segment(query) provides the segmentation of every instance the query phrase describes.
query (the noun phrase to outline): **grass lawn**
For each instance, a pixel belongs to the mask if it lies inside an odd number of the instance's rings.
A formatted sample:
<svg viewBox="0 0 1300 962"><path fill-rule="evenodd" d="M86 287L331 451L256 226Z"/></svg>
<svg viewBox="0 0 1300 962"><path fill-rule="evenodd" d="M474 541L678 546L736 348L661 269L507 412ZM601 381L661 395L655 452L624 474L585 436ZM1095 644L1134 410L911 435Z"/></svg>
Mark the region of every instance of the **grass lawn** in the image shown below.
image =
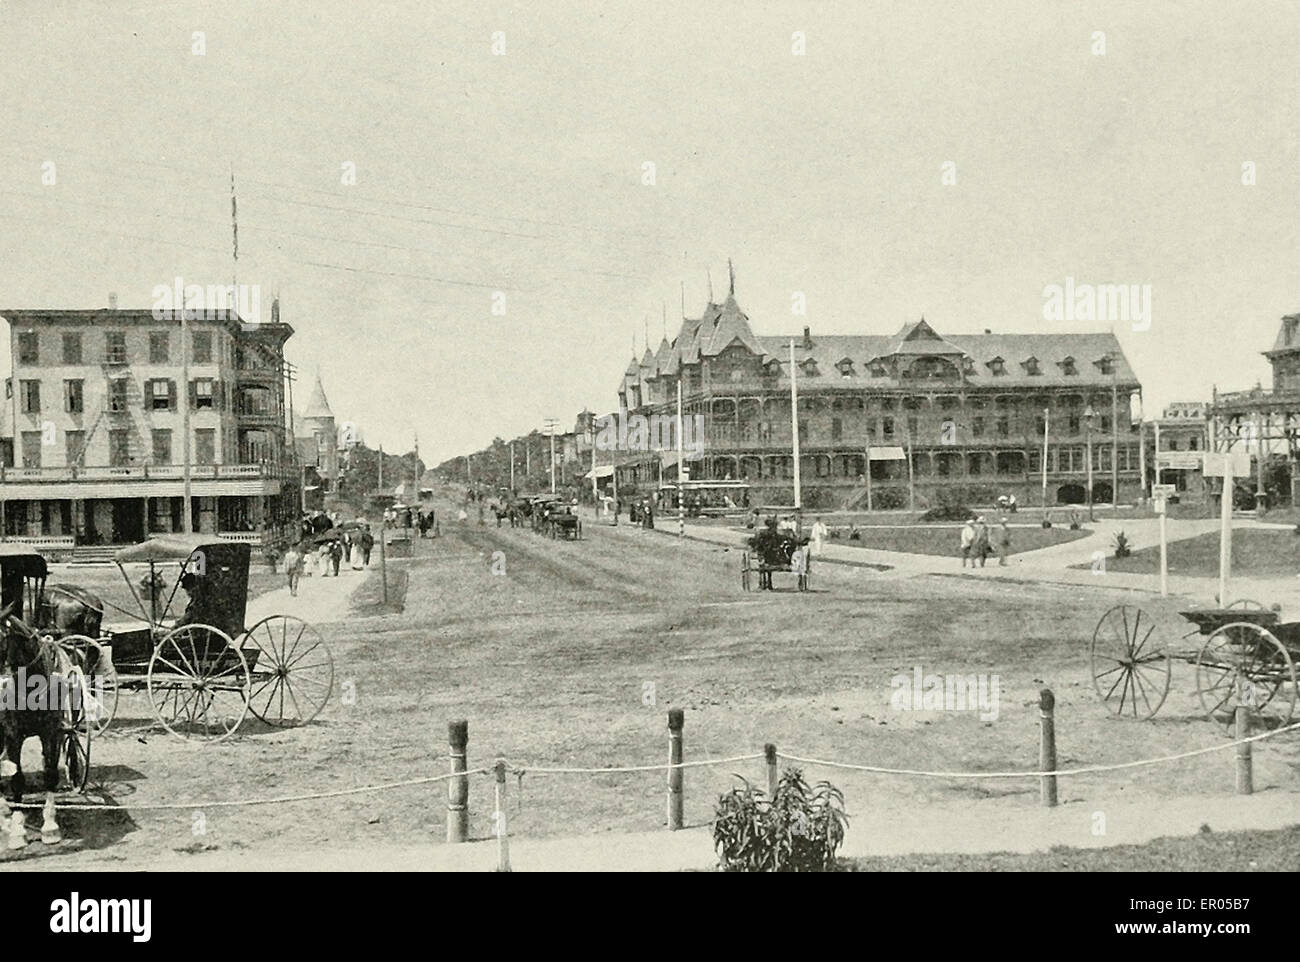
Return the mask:
<svg viewBox="0 0 1300 962"><path fill-rule="evenodd" d="M840 860L839 870L853 872L950 871L1096 871L1149 872L1300 871L1300 825L1281 830L1216 833L1203 829L1200 835L1190 838L1160 838L1144 845L1129 845L1100 849L1056 847L1046 852L1025 854L1003 853L867 857Z"/></svg>
<svg viewBox="0 0 1300 962"><path fill-rule="evenodd" d="M1232 532L1232 569L1235 574L1261 576L1284 576L1300 572L1300 538L1286 530L1243 529ZM1212 577L1218 575L1220 538L1216 531L1192 538L1171 542L1168 546L1168 567L1171 574ZM1138 550L1124 559L1106 558L1107 570L1121 572L1154 573L1159 571L1159 547ZM1087 564L1074 566L1086 569Z"/></svg>
<svg viewBox="0 0 1300 962"><path fill-rule="evenodd" d="M836 527L837 537L829 543L847 546L930 555L958 556L961 526L953 524L938 526L908 526L860 528L861 540L847 540L848 529ZM1086 529L1071 531L1067 527L1057 526L1047 529L1037 526L1016 527L1011 526L1011 555L1078 540L1092 533ZM998 531L995 527L991 533L994 538Z"/></svg>

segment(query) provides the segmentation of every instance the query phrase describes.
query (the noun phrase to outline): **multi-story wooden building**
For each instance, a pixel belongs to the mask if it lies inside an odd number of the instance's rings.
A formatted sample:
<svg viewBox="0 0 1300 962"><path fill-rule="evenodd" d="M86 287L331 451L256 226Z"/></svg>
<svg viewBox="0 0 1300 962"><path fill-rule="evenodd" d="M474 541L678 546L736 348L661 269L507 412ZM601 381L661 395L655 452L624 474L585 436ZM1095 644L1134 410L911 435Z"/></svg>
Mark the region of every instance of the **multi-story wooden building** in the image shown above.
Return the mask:
<svg viewBox="0 0 1300 962"><path fill-rule="evenodd" d="M674 415L678 382L683 386L685 417L703 416L703 442L687 462L693 479L748 479L760 498L786 504L793 478L790 345L793 340L799 405L800 471L805 504L811 507L857 506L865 500L868 448L875 507L903 507L908 489L908 453L919 506L947 499L981 503L1001 494L1014 494L1022 504L1037 504L1041 496L1045 430L1048 504L1079 503L1087 499L1088 443L1091 439L1095 501L1111 501L1113 476L1118 473L1121 500L1139 498L1142 473L1139 433L1129 411L1141 388L1113 333L943 335L923 319L889 335L823 335L806 328L796 337L756 337L732 292L721 304L709 303L701 318L685 320L677 336L628 365L619 388L620 408L632 413ZM621 455L620 485L653 486L662 463L674 463L672 451Z"/></svg>
<svg viewBox="0 0 1300 962"><path fill-rule="evenodd" d="M1274 504L1300 500L1300 386L1300 314L1283 316L1273 347L1264 353L1272 368L1273 382L1271 391L1257 384L1253 389L1220 393L1215 389L1208 413L1210 442L1214 450L1221 452L1246 451L1251 455L1257 496Z"/></svg>
<svg viewBox="0 0 1300 962"><path fill-rule="evenodd" d="M0 510L4 535L78 544L130 543L156 533L181 531L183 480L182 397L190 409L193 530L251 536L296 514L299 494L287 432L284 345L294 329L278 320L278 305L273 305L271 323L245 323L234 312L214 311L186 321L189 337L189 383L183 382L179 316L145 310L0 310L10 329L13 370L5 385L9 407L3 430L4 457L0 475Z"/></svg>

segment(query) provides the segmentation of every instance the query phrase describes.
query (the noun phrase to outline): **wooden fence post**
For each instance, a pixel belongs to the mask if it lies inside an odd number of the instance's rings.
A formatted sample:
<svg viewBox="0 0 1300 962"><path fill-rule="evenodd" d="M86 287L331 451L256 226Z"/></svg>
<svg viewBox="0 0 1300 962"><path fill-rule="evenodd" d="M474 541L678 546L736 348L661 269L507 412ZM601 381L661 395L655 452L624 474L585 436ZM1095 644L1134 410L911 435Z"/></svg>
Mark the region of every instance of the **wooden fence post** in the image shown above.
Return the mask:
<svg viewBox="0 0 1300 962"><path fill-rule="evenodd" d="M1057 762L1054 727L1054 695L1050 689L1045 688L1040 691L1040 752L1039 767L1041 772L1052 772L1056 770ZM1042 806L1053 807L1057 805L1057 777L1053 775L1041 775L1040 780L1040 795Z"/></svg>
<svg viewBox="0 0 1300 962"><path fill-rule="evenodd" d="M1235 709L1235 737L1238 741L1236 752L1236 790L1238 794L1246 795L1253 794L1253 776L1252 743L1242 740L1249 738L1251 725L1250 710L1247 706L1238 704Z"/></svg>
<svg viewBox="0 0 1300 962"><path fill-rule="evenodd" d="M449 733L450 769L453 777L448 780L447 839L448 843L466 842L468 833L468 800L469 790L467 766L468 720L451 721L448 727Z"/></svg>
<svg viewBox="0 0 1300 962"><path fill-rule="evenodd" d="M775 744L767 743L764 747L764 753L767 771L768 791L769 800L775 797L778 781L778 771L777 750Z"/></svg>
<svg viewBox="0 0 1300 962"><path fill-rule="evenodd" d="M506 803L506 775L504 759L498 758L495 764L495 800L494 827L498 842L498 872L511 872L509 853L508 830Z"/></svg>
<svg viewBox="0 0 1300 962"><path fill-rule="evenodd" d="M683 828L683 770L679 767L671 767L668 772L668 826L671 831ZM682 709L671 709L668 713L669 743L669 765L678 766L683 762L683 746L682 735L684 724L684 713Z"/></svg>

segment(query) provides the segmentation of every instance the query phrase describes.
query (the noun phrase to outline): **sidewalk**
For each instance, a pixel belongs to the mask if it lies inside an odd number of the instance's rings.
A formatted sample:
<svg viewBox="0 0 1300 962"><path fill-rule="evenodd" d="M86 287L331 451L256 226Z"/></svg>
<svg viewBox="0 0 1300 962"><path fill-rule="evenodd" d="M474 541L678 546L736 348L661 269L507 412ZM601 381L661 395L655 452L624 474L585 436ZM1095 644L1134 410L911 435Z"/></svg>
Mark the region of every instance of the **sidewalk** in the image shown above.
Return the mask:
<svg viewBox="0 0 1300 962"><path fill-rule="evenodd" d="M1063 805L1047 809L1021 797L853 813L840 855L848 857L951 853L1036 852L1059 846L1094 848L1145 843L1162 836L1196 836L1206 824L1214 832L1281 829L1300 822L1300 793L1271 790L1248 796L1227 795L1172 798L1120 796L1110 799L1071 800L1068 779L1062 779ZM496 839L453 845L433 843L411 846L344 847L306 852L242 851L176 855L150 862L149 871L495 871L499 853ZM648 872L714 868L716 859L709 827L694 827L673 833L666 830L547 839L510 838L510 866L516 871ZM74 860L76 870L121 871L121 861L94 861L94 851L62 858L31 860L23 868L66 870ZM1098 813L1104 814L1104 834L1094 834Z"/></svg>

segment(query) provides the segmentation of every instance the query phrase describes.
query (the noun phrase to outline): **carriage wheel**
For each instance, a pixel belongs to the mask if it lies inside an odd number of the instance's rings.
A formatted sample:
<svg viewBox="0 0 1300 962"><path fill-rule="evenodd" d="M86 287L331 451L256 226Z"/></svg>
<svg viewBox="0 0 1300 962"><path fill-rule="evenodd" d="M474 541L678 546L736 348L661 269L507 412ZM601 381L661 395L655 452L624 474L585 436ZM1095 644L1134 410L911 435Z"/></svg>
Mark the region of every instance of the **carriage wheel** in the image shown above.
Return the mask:
<svg viewBox="0 0 1300 962"><path fill-rule="evenodd" d="M249 708L260 720L277 727L286 727L308 723L320 713L331 695L334 676L334 663L327 644L317 629L300 618L286 615L274 615L259 622L247 631L241 643L244 649L255 649L258 657L247 659L253 663Z"/></svg>
<svg viewBox="0 0 1300 962"><path fill-rule="evenodd" d="M1095 689L1108 711L1117 716L1144 719L1152 717L1160 708L1168 694L1172 670L1172 657L1163 649L1159 638L1153 638L1156 622L1139 607L1119 604L1106 612L1095 627L1090 652L1090 671Z"/></svg>
<svg viewBox="0 0 1300 962"><path fill-rule="evenodd" d="M190 624L176 629L164 637L155 648L148 664L146 684L151 706L166 731L188 740L219 741L229 737L238 727L247 713L251 683L247 662L226 633L210 625Z"/></svg>
<svg viewBox="0 0 1300 962"><path fill-rule="evenodd" d="M1261 603L1253 599L1246 598L1243 598L1232 601L1226 608L1228 610L1236 609L1251 610L1265 610L1265 606Z"/></svg>
<svg viewBox="0 0 1300 962"><path fill-rule="evenodd" d="M751 590L751 558L749 552L743 552L741 560L741 573L742 589L747 592Z"/></svg>
<svg viewBox="0 0 1300 962"><path fill-rule="evenodd" d="M67 635L57 642L68 661L79 673L82 715L98 737L111 725L117 709L119 695L117 672L112 663L109 649L96 640L84 635Z"/></svg>
<svg viewBox="0 0 1300 962"><path fill-rule="evenodd" d="M60 757L59 769L66 774L67 783L71 789L79 793L84 792L88 779L90 763L91 743L95 730L94 726L89 722L79 701L88 684L80 669L74 665L64 675L69 690L63 694L74 693L71 698L65 698L60 709L61 724L58 745Z"/></svg>
<svg viewBox="0 0 1300 962"><path fill-rule="evenodd" d="M1196 679L1198 700L1209 718L1231 725L1238 704L1279 719L1282 726L1290 722L1296 699L1296 671L1288 651L1270 631L1253 623L1239 622L1222 626L1209 636L1197 656Z"/></svg>

